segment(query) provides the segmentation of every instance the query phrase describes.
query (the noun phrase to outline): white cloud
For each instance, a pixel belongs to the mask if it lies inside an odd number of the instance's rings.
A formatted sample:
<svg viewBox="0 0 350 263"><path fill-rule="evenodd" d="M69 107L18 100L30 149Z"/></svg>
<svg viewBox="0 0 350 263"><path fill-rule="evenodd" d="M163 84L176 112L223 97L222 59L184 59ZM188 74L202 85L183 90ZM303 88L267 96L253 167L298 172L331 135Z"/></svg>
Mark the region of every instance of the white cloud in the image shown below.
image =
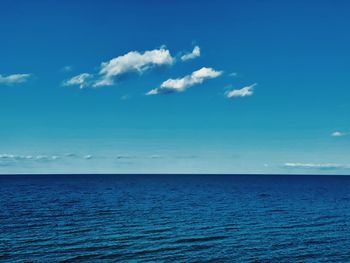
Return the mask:
<svg viewBox="0 0 350 263"><path fill-rule="evenodd" d="M229 74L230 77L234 77L238 76L238 73L237 72L233 72Z"/></svg>
<svg viewBox="0 0 350 263"><path fill-rule="evenodd" d="M186 55L181 56L181 60L184 61L191 60L196 58L200 56L201 55L200 51L200 47L199 46L195 46L192 52L190 53L184 54Z"/></svg>
<svg viewBox="0 0 350 263"><path fill-rule="evenodd" d="M336 137L340 137L350 135L350 132L344 132L336 131L332 133L331 136Z"/></svg>
<svg viewBox="0 0 350 263"><path fill-rule="evenodd" d="M70 79L63 82L63 86L73 86L77 85L80 86L81 89L90 85L90 79L94 76L88 73L83 73L76 76L75 76Z"/></svg>
<svg viewBox="0 0 350 263"><path fill-rule="evenodd" d="M170 65L174 63L174 59L168 50L163 47L161 48L148 51L141 53L137 51L132 51L124 55L114 58L107 62L103 62L99 73L100 79L96 81L93 85L94 87L105 86L109 86L114 84L114 79L121 76L125 74L134 72L140 74L151 68L156 67L167 65Z"/></svg>
<svg viewBox="0 0 350 263"><path fill-rule="evenodd" d="M247 86L241 89L239 89L228 91L225 94L227 98L244 97L253 95L253 88L258 84L256 83L249 86Z"/></svg>
<svg viewBox="0 0 350 263"><path fill-rule="evenodd" d="M221 75L223 71L217 71L211 68L204 67L194 72L190 75L188 75L182 78L173 79L169 79L163 82L160 87L152 90L145 94L148 95L152 95L164 93L167 93L182 92L192 86L203 83L204 80L215 78Z"/></svg>
<svg viewBox="0 0 350 263"><path fill-rule="evenodd" d="M86 160L91 159L94 157L91 155L86 155L85 154L84 159L88 159Z"/></svg>
<svg viewBox="0 0 350 263"><path fill-rule="evenodd" d="M285 162L284 167L289 168L305 168L324 169L335 169L339 168L344 169L350 169L350 165L346 165L334 163L286 163Z"/></svg>
<svg viewBox="0 0 350 263"><path fill-rule="evenodd" d="M8 85L22 83L26 82L31 75L32 74L14 74L6 76L4 76L0 74L0 84L3 84Z"/></svg>

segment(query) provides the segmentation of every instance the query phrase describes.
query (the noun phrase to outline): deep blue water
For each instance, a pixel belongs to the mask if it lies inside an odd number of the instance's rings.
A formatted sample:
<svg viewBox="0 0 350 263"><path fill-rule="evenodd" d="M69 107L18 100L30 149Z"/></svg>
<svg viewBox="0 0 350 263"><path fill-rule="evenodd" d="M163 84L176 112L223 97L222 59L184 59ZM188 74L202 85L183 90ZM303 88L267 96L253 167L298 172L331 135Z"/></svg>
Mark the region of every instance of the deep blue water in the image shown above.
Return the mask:
<svg viewBox="0 0 350 263"><path fill-rule="evenodd" d="M49 175L38 176L0 176L0 262L23 262L27 261L44 262L109 262L124 261L237 262L350 262L350 177L328 176L293 176L165 175Z"/></svg>

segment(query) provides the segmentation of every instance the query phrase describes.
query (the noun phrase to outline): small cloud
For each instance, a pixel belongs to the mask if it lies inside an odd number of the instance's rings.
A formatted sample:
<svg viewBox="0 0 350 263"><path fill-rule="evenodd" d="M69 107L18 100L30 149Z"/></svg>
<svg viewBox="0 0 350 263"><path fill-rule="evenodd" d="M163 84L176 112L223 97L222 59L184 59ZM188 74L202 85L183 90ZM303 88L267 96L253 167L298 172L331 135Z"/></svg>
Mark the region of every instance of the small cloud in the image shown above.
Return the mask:
<svg viewBox="0 0 350 263"><path fill-rule="evenodd" d="M350 135L350 132L344 132L336 131L332 133L331 136L334 137L340 137Z"/></svg>
<svg viewBox="0 0 350 263"><path fill-rule="evenodd" d="M253 84L245 87L241 89L237 89L225 92L225 94L227 98L244 97L253 95L254 92L253 91L254 87L258 84L256 83Z"/></svg>
<svg viewBox="0 0 350 263"><path fill-rule="evenodd" d="M154 159L158 159L162 157L159 155L155 155L157 154L149 156L149 158Z"/></svg>
<svg viewBox="0 0 350 263"><path fill-rule="evenodd" d="M152 90L145 94L148 95L164 94L169 93L182 92L191 87L200 84L204 82L204 80L215 78L221 75L223 71L217 71L211 68L204 67L194 72L190 75L188 75L182 78L173 79L169 79L163 82L160 87Z"/></svg>
<svg viewBox="0 0 350 263"><path fill-rule="evenodd" d="M127 155L120 155L116 156L116 159L120 159L118 160L123 159L128 159L133 158L131 156Z"/></svg>
<svg viewBox="0 0 350 263"><path fill-rule="evenodd" d="M131 98L131 96L127 94L120 97L122 98L119 99L123 100L127 100Z"/></svg>
<svg viewBox="0 0 350 263"><path fill-rule="evenodd" d="M87 160L94 158L93 157L92 155L86 155L85 154L84 159L88 159Z"/></svg>
<svg viewBox="0 0 350 263"><path fill-rule="evenodd" d="M77 85L81 87L79 88L82 89L90 85L90 79L94 76L88 73L83 73L73 77L70 79L63 82L63 86L73 86Z"/></svg>
<svg viewBox="0 0 350 263"><path fill-rule="evenodd" d="M173 156L177 159L188 159L186 160L191 159L195 159L199 157L196 155L176 155L178 156Z"/></svg>
<svg viewBox="0 0 350 263"><path fill-rule="evenodd" d="M181 60L184 61L195 59L195 58L200 57L201 53L200 52L200 48L199 46L195 46L192 52L190 53L184 54L186 55L181 56Z"/></svg>
<svg viewBox="0 0 350 263"><path fill-rule="evenodd" d="M156 49L148 51L141 53L137 51L132 51L124 55L119 56L101 64L101 68L99 73L100 79L96 81L93 85L95 87L105 86L109 86L114 84L114 79L128 73L132 73L134 72L140 74L154 67L158 67L173 64L175 60L171 55L169 50L164 47L159 48L161 49Z"/></svg>
<svg viewBox="0 0 350 263"><path fill-rule="evenodd" d="M311 169L309 168L318 169L350 169L350 165L346 165L334 163L300 163L296 162L298 163L286 163L285 162L284 167L289 168L304 168Z"/></svg>
<svg viewBox="0 0 350 263"><path fill-rule="evenodd" d="M11 74L13 75L4 76L0 74L0 84L10 85L15 84L23 83L27 81L31 76L31 74Z"/></svg>
<svg viewBox="0 0 350 263"><path fill-rule="evenodd" d="M233 72L228 74L230 77L234 77L238 76L238 73L237 72Z"/></svg>
<svg viewBox="0 0 350 263"><path fill-rule="evenodd" d="M66 72L71 72L73 69L73 67L68 65L66 66L64 66L61 70L61 71Z"/></svg>

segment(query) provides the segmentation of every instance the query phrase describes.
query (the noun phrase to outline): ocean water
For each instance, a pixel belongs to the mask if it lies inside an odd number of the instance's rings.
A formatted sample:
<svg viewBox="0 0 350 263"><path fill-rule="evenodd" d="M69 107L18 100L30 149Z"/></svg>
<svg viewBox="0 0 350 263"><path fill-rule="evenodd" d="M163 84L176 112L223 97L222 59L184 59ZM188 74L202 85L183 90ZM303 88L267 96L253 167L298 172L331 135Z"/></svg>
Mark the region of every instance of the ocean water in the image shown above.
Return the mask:
<svg viewBox="0 0 350 263"><path fill-rule="evenodd" d="M350 262L350 177L332 176L259 176L197 175L42 175L38 176L0 176L0 261L5 262L203 262Z"/></svg>

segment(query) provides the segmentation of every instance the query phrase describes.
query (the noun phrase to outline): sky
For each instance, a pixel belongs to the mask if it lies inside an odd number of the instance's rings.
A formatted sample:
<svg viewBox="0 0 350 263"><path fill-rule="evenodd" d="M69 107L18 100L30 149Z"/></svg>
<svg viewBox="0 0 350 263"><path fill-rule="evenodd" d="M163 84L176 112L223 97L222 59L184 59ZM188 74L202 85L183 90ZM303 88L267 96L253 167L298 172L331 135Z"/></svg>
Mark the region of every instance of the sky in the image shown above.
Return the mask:
<svg viewBox="0 0 350 263"><path fill-rule="evenodd" d="M211 1L84 1L2 0L0 11L0 173L247 173L300 174L350 174L350 88L349 83L350 33L349 1L287 1L225 1L221 0Z"/></svg>

